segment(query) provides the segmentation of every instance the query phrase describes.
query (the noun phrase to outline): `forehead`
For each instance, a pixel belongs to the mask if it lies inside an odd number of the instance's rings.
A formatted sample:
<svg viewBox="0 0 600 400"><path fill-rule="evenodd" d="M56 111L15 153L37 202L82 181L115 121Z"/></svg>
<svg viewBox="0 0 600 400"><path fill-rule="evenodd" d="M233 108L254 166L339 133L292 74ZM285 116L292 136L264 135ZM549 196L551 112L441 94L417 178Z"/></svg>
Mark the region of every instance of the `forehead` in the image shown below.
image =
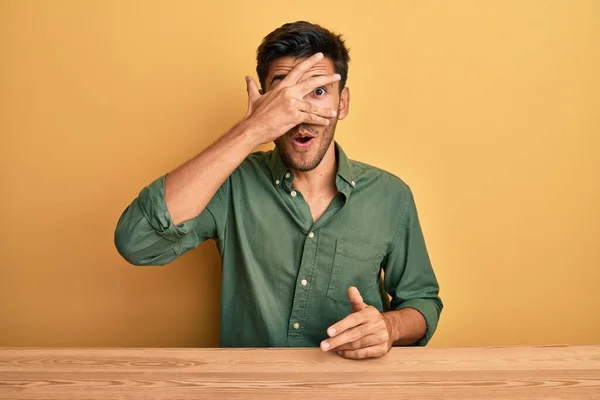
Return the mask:
<svg viewBox="0 0 600 400"><path fill-rule="evenodd" d="M298 58L289 56L279 58L273 61L270 66L267 78L267 85L269 86L274 76L279 75L286 75L298 64L305 60L307 58ZM299 80L303 80L314 75L320 75L335 74L335 67L332 60L328 58L324 58L308 70Z"/></svg>

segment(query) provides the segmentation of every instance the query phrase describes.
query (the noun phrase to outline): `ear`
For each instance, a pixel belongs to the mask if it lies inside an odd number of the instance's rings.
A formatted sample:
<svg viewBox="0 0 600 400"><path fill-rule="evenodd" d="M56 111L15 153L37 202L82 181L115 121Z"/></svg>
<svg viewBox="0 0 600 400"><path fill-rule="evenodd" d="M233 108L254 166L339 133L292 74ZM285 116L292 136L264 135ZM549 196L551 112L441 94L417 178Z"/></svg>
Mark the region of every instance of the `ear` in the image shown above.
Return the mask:
<svg viewBox="0 0 600 400"><path fill-rule="evenodd" d="M342 120L347 116L349 112L350 96L350 90L348 86L346 86L342 91L340 98L338 110L338 120Z"/></svg>

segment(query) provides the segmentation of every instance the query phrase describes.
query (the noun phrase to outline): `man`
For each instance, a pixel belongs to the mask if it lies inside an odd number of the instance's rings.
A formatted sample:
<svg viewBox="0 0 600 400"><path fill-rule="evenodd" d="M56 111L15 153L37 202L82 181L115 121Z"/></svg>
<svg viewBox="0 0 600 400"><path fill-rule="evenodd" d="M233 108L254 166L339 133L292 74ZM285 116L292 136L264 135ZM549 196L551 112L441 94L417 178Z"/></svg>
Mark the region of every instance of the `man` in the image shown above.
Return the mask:
<svg viewBox="0 0 600 400"><path fill-rule="evenodd" d="M411 191L400 179L382 170L348 159L339 145L333 140L337 121L345 118L349 113L350 92L346 84L349 56L342 37L305 21L284 25L265 37L257 52L257 69L261 90L252 78L247 77L248 111L245 117L200 154L144 188L121 216L115 232L115 244L121 255L134 265L164 265L208 239L215 239L222 257L222 281L220 342L222 347L297 347L320 346L323 351L334 351L344 357L357 359L383 356L394 345L425 345L434 333L442 308L437 281L428 256ZM273 151L252 153L257 146L272 142L276 144ZM390 296L389 310L384 305L389 298L380 296L380 284Z"/></svg>

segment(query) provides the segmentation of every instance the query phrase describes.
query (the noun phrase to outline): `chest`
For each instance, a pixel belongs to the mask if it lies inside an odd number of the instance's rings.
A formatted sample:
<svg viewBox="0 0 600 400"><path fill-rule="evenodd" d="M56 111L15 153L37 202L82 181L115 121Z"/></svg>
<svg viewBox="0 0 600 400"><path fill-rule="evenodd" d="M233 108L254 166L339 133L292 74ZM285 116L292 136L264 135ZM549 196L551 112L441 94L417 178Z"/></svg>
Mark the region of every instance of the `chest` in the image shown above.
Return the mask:
<svg viewBox="0 0 600 400"><path fill-rule="evenodd" d="M315 196L314 198L306 197L305 200L310 212L313 222L318 221L323 215L330 205L334 199L337 193L333 192L320 196Z"/></svg>
<svg viewBox="0 0 600 400"><path fill-rule="evenodd" d="M293 193L281 190L273 194L260 191L248 192L241 196L234 196L231 206L227 231L230 239L239 243L234 244L235 249L244 248L250 250L257 259L275 261L288 264L294 256L309 249L311 242L320 244L314 249L318 258L323 255L332 256L336 241L341 240L357 243L371 243L380 246L387 247L393 239L397 227L393 222L393 212L385 207L385 202L358 194L348 198L340 193L333 193L314 197L306 196L300 192Z"/></svg>
<svg viewBox="0 0 600 400"><path fill-rule="evenodd" d="M242 276L245 283L257 281L251 285L261 288L263 298L268 288L275 298L302 301L308 301L309 297L302 297L307 289L311 299L316 299L332 313L344 314L348 306L347 290L350 285L357 286L368 304L379 305L381 301L378 286L381 264L393 238L395 231L389 223L391 218L380 204L356 196L346 201L343 197L314 199L309 203L299 194L289 198L260 197L251 202L234 204L233 210L244 210L233 214L228 229L227 239L230 247L236 250L228 258L231 265L235 265L236 276Z"/></svg>

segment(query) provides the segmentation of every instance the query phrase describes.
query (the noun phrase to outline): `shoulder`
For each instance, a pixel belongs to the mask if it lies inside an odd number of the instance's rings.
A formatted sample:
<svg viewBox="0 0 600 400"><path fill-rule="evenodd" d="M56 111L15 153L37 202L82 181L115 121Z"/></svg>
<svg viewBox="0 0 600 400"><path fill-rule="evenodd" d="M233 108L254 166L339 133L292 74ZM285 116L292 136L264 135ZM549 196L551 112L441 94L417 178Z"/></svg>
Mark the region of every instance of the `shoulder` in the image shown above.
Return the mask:
<svg viewBox="0 0 600 400"><path fill-rule="evenodd" d="M245 173L261 171L265 170L267 168L269 159L272 151L255 151L246 156L241 163L236 169L235 172L240 173Z"/></svg>
<svg viewBox="0 0 600 400"><path fill-rule="evenodd" d="M264 182L265 180L274 180L271 166L272 162L271 161L273 150L267 151L255 151L246 156L240 164L233 172L230 176L231 183L240 184L242 182L245 184L252 184L258 182Z"/></svg>
<svg viewBox="0 0 600 400"><path fill-rule="evenodd" d="M387 196L396 196L404 198L408 198L412 196L410 187L407 182L395 174L381 168L356 160L349 160L350 165L357 184L363 187L368 186Z"/></svg>
<svg viewBox="0 0 600 400"><path fill-rule="evenodd" d="M270 151L256 151L251 153L244 159L243 164L251 164L258 165L265 164L268 160L273 151L269 150Z"/></svg>

